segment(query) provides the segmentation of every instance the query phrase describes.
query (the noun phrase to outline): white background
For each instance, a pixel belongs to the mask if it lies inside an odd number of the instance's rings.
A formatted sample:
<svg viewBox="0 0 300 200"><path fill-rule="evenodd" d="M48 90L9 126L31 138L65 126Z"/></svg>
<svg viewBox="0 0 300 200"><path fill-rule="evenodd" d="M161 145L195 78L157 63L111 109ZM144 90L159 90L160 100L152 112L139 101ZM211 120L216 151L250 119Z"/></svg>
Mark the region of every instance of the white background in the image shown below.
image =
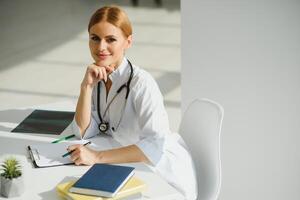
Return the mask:
<svg viewBox="0 0 300 200"><path fill-rule="evenodd" d="M222 166L223 178L220 199L225 200L267 200L300 199L300 125L299 121L300 101L299 89L300 85L300 1L280 1L254 0L228 1L182 0L181 4L182 18L182 109L184 110L189 102L195 98L210 98L222 104L225 110L221 144Z"/></svg>

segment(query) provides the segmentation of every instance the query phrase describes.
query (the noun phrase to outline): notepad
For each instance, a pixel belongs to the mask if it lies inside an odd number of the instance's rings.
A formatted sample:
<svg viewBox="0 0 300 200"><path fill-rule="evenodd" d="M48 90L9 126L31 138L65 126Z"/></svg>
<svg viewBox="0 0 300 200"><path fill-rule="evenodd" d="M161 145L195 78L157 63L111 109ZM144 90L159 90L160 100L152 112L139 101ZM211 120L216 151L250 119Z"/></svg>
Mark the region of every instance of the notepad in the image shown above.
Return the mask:
<svg viewBox="0 0 300 200"><path fill-rule="evenodd" d="M57 135L61 134L72 121L74 117L74 112L61 111L39 110L34 110L31 114L24 119L18 126L11 131L12 132L33 133L48 134L52 134Z"/></svg>
<svg viewBox="0 0 300 200"><path fill-rule="evenodd" d="M123 199L127 197L131 199L140 199L142 195L141 194L142 192L146 190L146 185L143 181L136 177L132 177L121 189L115 196L115 197L110 198L95 196L79 194L69 192L69 189L73 186L76 181L71 181L59 184L56 188L58 195L62 197L63 198L77 200L116 200Z"/></svg>
<svg viewBox="0 0 300 200"><path fill-rule="evenodd" d="M114 197L124 184L131 178L134 173L134 167L124 166L105 164L94 164L75 184L71 187L69 191L81 194L93 195L97 196L110 197Z"/></svg>
<svg viewBox="0 0 300 200"><path fill-rule="evenodd" d="M35 167L40 167L38 168L46 167L59 166L63 165L74 164L74 163L70 158L70 156L65 157L61 157L67 152L67 147L74 144L83 144L87 142L87 140L77 140L75 141L67 141L59 143L45 143L32 145L28 146L29 153ZM96 146L93 144L91 144L91 146Z"/></svg>

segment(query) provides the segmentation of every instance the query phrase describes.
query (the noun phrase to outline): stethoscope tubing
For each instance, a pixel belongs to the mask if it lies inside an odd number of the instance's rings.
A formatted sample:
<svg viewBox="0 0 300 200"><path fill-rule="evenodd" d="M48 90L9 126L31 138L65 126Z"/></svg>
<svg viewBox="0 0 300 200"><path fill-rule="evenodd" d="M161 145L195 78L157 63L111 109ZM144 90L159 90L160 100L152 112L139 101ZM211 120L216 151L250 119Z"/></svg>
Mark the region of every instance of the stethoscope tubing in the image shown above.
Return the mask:
<svg viewBox="0 0 300 200"><path fill-rule="evenodd" d="M124 105L121 114L121 116L116 128L116 130L119 126L124 113L125 108L127 101L128 96L130 91L130 85L133 75L133 67L130 61L128 60L127 60L130 66L130 70L131 70L129 79L128 80L128 81L119 88L114 96L107 106L103 114L103 118L104 118L110 106L114 100L123 89L124 88L126 88L125 104ZM108 128L109 125L109 123L108 122L104 122L101 115L100 106L100 82L99 80L97 87L97 110L98 116L100 120L99 129L102 132L106 132ZM100 129L101 125L105 125L106 128L107 126L107 129L104 131Z"/></svg>

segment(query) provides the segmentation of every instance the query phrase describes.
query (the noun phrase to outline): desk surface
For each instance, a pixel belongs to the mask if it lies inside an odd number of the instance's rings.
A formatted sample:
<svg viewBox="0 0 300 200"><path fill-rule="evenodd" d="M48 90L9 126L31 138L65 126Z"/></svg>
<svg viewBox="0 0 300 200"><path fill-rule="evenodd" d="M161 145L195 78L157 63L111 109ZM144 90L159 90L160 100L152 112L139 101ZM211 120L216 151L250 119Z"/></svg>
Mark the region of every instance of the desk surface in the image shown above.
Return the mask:
<svg viewBox="0 0 300 200"><path fill-rule="evenodd" d="M9 156L9 155L13 155L19 159L22 165L25 182L25 193L20 197L10 199L29 199L34 200L43 199L47 200L60 199L56 193L55 188L57 184L67 181L75 177L79 177L87 171L90 166L79 166L71 165L46 168L34 168L27 151L27 146L29 145L41 143L48 143L61 136L21 133L11 133L10 131L27 116L30 114L33 109L15 109L0 111L0 161ZM184 199L182 195L156 174L146 165L141 163L131 163L125 165L130 165L136 167L136 176L141 178L147 185L147 189L143 194L141 199L170 200ZM118 143L110 137L100 137L93 138L93 141L105 149L118 146ZM74 107L66 102L36 107L40 109L65 110L73 110ZM71 133L69 126L61 135L66 135ZM7 199L5 198L0 196L0 199Z"/></svg>

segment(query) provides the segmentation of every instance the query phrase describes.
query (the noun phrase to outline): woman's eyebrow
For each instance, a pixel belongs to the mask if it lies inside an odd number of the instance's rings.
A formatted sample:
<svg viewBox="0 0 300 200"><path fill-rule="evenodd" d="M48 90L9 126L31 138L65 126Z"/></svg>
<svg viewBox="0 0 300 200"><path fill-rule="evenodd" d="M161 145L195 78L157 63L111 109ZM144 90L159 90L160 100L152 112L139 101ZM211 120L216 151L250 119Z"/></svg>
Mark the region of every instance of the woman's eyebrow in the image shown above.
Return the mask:
<svg viewBox="0 0 300 200"><path fill-rule="evenodd" d="M113 35L108 35L103 38L117 38L117 36ZM101 38L101 37L94 33L91 33L90 36L96 36L100 38Z"/></svg>
<svg viewBox="0 0 300 200"><path fill-rule="evenodd" d="M109 35L105 36L105 38L116 38L116 36L112 35Z"/></svg>
<svg viewBox="0 0 300 200"><path fill-rule="evenodd" d="M95 36L99 37L97 34L91 33L90 36Z"/></svg>

